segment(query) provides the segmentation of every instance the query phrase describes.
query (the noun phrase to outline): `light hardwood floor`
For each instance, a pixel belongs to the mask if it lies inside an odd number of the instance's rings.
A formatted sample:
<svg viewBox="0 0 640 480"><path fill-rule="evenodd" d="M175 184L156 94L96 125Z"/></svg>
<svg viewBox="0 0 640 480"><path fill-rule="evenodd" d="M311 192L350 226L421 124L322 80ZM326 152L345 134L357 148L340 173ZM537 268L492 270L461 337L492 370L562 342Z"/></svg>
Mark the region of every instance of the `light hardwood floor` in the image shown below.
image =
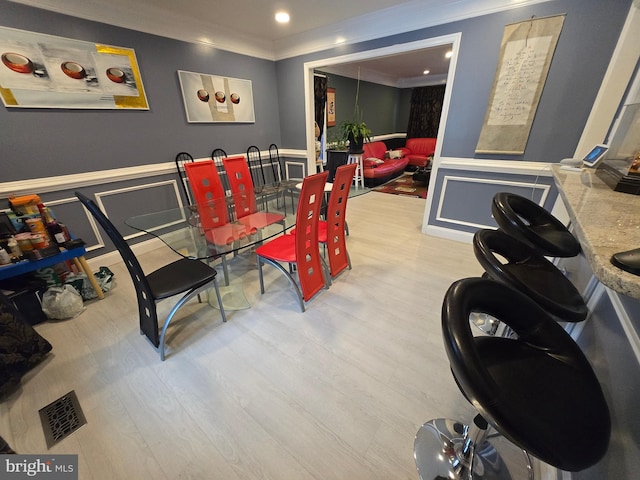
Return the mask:
<svg viewBox="0 0 640 480"><path fill-rule="evenodd" d="M39 324L36 329L54 345L48 359L24 378L22 389L0 405L0 433L18 453L46 453L47 449L37 411L71 390L76 392L88 423L53 447L49 452L79 454L79 479L341 479L417 479L412 450L414 435L422 423L436 417L470 418L473 412L458 390L450 373L440 333L440 308L445 291L455 279L482 274L469 245L427 236L420 232L425 200L372 192L349 200L347 216L350 230L348 245L353 267L311 301L304 315L299 311L294 294L283 277L266 265L266 293L260 296L255 263L242 275L251 309L228 311L228 323L222 324L219 312L205 303L192 302L182 309L167 335L167 357L165 363L139 333L134 289L122 263L111 266L116 284L105 300L89 302L85 312L75 319ZM155 268L174 258L167 247L140 257L145 270ZM167 313L171 301L160 303L160 310Z"/></svg>

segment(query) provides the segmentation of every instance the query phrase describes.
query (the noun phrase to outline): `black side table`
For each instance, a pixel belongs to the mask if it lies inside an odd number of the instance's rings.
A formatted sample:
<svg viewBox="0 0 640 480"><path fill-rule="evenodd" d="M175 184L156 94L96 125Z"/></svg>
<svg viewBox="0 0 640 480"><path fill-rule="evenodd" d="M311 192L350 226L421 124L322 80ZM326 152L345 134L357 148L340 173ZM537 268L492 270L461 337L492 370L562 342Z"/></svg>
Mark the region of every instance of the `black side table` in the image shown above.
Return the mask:
<svg viewBox="0 0 640 480"><path fill-rule="evenodd" d="M348 150L327 150L327 161L326 168L329 172L327 182L332 183L334 179L336 170L339 166L347 164L348 154Z"/></svg>
<svg viewBox="0 0 640 480"><path fill-rule="evenodd" d="M412 176L413 181L421 184L428 185L431 173L431 165L419 168Z"/></svg>

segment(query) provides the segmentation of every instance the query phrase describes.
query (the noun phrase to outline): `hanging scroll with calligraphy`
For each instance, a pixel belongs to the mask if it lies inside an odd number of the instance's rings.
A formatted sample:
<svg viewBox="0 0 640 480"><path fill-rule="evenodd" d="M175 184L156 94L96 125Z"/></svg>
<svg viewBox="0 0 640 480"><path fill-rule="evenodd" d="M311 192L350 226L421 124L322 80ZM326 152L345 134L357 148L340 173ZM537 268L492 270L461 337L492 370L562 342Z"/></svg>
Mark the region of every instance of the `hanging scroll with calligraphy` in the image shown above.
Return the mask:
<svg viewBox="0 0 640 480"><path fill-rule="evenodd" d="M501 44L500 57L481 132L476 148L476 153L491 154L519 155L524 153L531 127L563 24L564 15L529 20L506 26Z"/></svg>

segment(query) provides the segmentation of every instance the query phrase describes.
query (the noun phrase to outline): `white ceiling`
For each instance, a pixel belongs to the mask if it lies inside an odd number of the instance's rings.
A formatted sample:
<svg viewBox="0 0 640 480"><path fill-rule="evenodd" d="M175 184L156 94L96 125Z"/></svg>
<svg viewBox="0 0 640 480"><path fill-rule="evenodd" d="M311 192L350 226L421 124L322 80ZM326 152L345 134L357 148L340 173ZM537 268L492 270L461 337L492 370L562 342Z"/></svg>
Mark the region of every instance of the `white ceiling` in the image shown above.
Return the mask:
<svg viewBox="0 0 640 480"><path fill-rule="evenodd" d="M450 60L444 55L451 50L451 45L434 47L411 51L407 53L398 54L325 67L316 68L316 70L352 78L356 78L375 83L400 88L409 88L419 86L441 84L446 82ZM422 72L426 70L430 72L426 75Z"/></svg>
<svg viewBox="0 0 640 480"><path fill-rule="evenodd" d="M512 8L550 0L273 0L9 0L14 2L113 25L185 41L210 45L225 50L257 57L277 60L334 47L341 44L349 44ZM431 83L440 83L439 76L446 77L448 62L443 59L443 47L407 54L332 68L333 73L356 78L359 66L361 79L397 86L414 86L426 68L430 70ZM278 10L286 10L291 16L290 24L282 25L275 23L274 16Z"/></svg>

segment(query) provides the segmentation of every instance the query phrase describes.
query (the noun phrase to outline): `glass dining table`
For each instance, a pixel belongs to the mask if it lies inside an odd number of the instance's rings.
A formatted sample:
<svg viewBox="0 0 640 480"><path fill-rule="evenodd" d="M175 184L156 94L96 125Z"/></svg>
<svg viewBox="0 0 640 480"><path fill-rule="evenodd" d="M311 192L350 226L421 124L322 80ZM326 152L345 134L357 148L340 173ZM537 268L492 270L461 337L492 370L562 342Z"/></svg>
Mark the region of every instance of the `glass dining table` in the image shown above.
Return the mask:
<svg viewBox="0 0 640 480"><path fill-rule="evenodd" d="M295 225L296 218L295 209L281 207L275 202L249 196L229 195L223 198L212 200L204 204L189 205L136 215L126 219L125 224L136 230L149 234L159 239L176 253L184 257L202 260L210 263L217 259L221 259L225 282L219 282L224 308L232 310L250 307L243 294L242 279L238 272L234 272L234 268L243 263L246 271L247 254L263 242L284 233ZM210 303L214 306L218 306L214 295L210 295ZM232 254L231 260L226 259Z"/></svg>

